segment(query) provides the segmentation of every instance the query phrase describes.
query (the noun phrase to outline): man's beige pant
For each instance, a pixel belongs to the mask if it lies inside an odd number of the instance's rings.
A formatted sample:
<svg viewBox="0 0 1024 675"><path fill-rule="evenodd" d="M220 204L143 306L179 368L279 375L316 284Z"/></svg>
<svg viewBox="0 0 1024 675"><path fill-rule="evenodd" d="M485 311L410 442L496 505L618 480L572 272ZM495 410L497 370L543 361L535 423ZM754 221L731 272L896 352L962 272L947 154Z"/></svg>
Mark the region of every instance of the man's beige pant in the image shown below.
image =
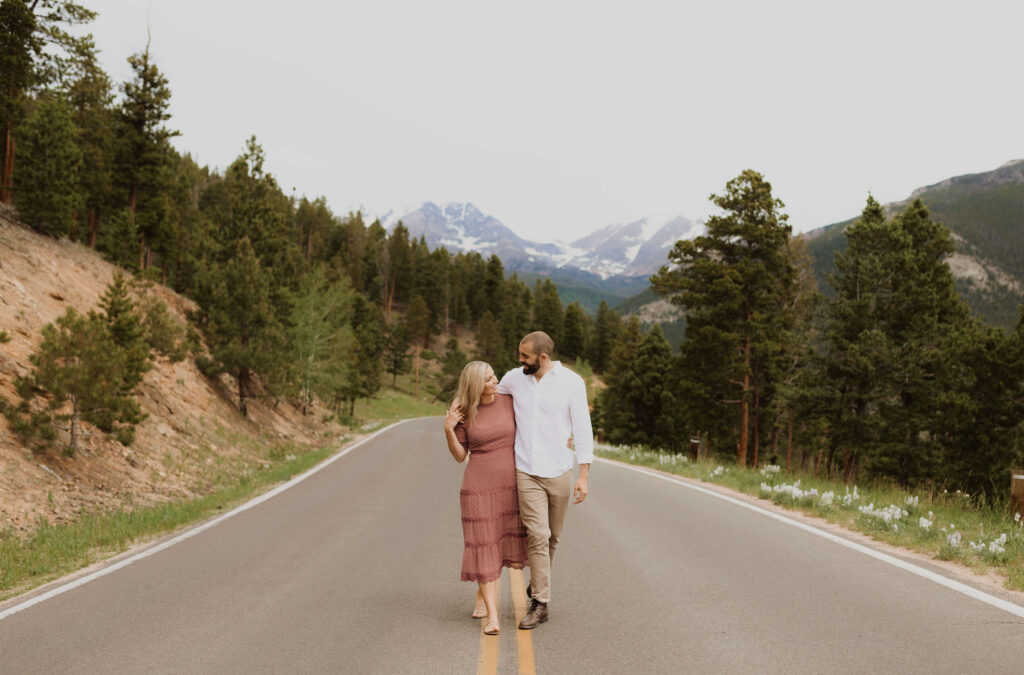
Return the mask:
<svg viewBox="0 0 1024 675"><path fill-rule="evenodd" d="M572 469L553 479L533 476L517 470L517 486L521 519L527 531L528 560L531 571L531 585L532 597L542 602L549 603L551 565L563 526L572 488Z"/></svg>

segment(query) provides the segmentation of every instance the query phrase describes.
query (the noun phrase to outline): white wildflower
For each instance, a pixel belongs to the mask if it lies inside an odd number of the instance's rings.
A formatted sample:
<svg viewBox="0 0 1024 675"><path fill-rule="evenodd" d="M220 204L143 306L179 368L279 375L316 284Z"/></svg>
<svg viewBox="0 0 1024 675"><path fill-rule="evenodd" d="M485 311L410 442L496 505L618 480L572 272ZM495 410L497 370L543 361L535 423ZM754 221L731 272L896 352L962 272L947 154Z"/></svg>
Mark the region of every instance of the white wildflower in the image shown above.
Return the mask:
<svg viewBox="0 0 1024 675"><path fill-rule="evenodd" d="M954 531L953 533L947 536L947 543L951 546L955 548L959 547L962 537L960 532Z"/></svg>
<svg viewBox="0 0 1024 675"><path fill-rule="evenodd" d="M919 498L916 496L912 496L905 499L906 505L916 507L919 503Z"/></svg>
<svg viewBox="0 0 1024 675"><path fill-rule="evenodd" d="M829 491L822 494L818 502L819 505L824 506L831 506L833 502L834 498L834 492Z"/></svg>
<svg viewBox="0 0 1024 675"><path fill-rule="evenodd" d="M1008 536L1004 533L999 537L988 544L988 552L995 554L1001 554L1005 552L1005 544Z"/></svg>
<svg viewBox="0 0 1024 675"><path fill-rule="evenodd" d="M932 521L923 517L919 518L919 525L922 529L927 530L931 527Z"/></svg>

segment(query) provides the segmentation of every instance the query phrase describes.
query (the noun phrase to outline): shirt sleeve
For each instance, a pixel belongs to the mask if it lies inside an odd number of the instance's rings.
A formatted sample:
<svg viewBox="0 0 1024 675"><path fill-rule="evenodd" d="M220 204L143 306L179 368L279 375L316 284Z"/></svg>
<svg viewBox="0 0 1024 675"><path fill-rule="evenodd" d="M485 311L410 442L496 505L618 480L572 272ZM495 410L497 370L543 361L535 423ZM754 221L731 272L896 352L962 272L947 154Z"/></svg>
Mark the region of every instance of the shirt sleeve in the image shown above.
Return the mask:
<svg viewBox="0 0 1024 675"><path fill-rule="evenodd" d="M469 452L467 431L464 423L460 422L455 426L454 431L457 439L461 446L468 452Z"/></svg>
<svg viewBox="0 0 1024 675"><path fill-rule="evenodd" d="M594 443L592 427L587 399L585 383L581 378L575 378L570 397L570 419L576 456L578 464L592 464Z"/></svg>

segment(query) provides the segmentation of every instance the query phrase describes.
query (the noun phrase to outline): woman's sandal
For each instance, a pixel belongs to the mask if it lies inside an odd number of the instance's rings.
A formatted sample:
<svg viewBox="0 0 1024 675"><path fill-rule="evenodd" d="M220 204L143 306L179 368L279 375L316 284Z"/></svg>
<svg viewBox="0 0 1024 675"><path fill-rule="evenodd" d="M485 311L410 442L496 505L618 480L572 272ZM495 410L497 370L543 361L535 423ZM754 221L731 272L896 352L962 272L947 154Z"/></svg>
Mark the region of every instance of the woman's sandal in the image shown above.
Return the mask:
<svg viewBox="0 0 1024 675"><path fill-rule="evenodd" d="M484 618L488 615L487 612L486 605L476 605L471 615L472 619L480 619Z"/></svg>
<svg viewBox="0 0 1024 675"><path fill-rule="evenodd" d="M483 633L485 635L493 636L500 634L500 629L499 625L497 621L493 622L495 623L490 623L484 626Z"/></svg>

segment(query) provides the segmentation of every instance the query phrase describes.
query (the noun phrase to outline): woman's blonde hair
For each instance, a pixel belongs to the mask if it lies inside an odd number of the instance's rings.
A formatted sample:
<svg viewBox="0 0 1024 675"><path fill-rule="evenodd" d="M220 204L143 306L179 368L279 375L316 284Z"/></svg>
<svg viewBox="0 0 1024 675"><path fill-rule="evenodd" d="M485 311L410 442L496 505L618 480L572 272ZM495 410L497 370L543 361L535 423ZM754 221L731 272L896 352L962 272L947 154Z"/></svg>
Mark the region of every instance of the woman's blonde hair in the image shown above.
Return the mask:
<svg viewBox="0 0 1024 675"><path fill-rule="evenodd" d="M464 417L463 422L467 428L471 427L475 418L483 391L486 371L492 367L487 363L482 361L473 361L465 365L460 375L457 393L455 399Z"/></svg>

